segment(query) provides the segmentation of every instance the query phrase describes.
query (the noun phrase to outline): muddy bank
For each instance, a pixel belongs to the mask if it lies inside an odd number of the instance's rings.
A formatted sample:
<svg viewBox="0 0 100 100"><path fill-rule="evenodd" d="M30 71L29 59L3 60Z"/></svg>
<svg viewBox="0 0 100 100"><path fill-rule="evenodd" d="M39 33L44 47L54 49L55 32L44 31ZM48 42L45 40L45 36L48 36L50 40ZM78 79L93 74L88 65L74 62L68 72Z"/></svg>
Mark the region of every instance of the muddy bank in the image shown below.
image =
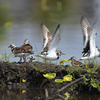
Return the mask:
<svg viewBox="0 0 100 100"><path fill-rule="evenodd" d="M57 74L57 77L61 78L63 76L68 73L64 70L65 68L65 66L63 66L47 63L38 62L28 63L14 63L0 62L0 84L3 85L12 85L14 87L21 87L25 88L30 87L40 87L41 83L44 81L45 81L46 78L43 77L43 74L48 73L53 73L53 72ZM26 82L21 81L24 79Z"/></svg>
<svg viewBox="0 0 100 100"><path fill-rule="evenodd" d="M75 84L78 84L77 85L76 87L77 91L89 91L90 89L90 88L88 85L87 87L82 84L83 80L84 79L80 77L84 76L86 73L86 78L89 74L86 72L85 68L87 67L80 68L82 67L76 67L78 68L61 65L59 65L48 63L39 62L27 63L12 63L4 62L0 62L0 87L7 86L9 88L20 88L24 89L29 88L38 88L40 87L42 83L45 83L41 86L47 88L52 88L52 89L57 91L58 90L64 86L67 86L65 85L72 83L70 82L65 82L61 84L55 82L55 78L50 81L46 79L43 75L43 74L50 73L56 73L56 79L61 79L70 72L70 74L74 75L73 82L76 83L69 86L71 87L69 88L74 88ZM98 71L96 76L95 77L98 81L100 84L100 70L99 72L100 67L99 66L96 70ZM92 91L96 90L95 91L97 92L98 90L92 87L91 88ZM92 66L91 64L90 69L93 68L93 64ZM76 80L79 79L81 78L82 79L78 81ZM64 88L67 89L68 92L69 90L68 88ZM75 80L78 82L74 82ZM73 89L72 90L73 92Z"/></svg>

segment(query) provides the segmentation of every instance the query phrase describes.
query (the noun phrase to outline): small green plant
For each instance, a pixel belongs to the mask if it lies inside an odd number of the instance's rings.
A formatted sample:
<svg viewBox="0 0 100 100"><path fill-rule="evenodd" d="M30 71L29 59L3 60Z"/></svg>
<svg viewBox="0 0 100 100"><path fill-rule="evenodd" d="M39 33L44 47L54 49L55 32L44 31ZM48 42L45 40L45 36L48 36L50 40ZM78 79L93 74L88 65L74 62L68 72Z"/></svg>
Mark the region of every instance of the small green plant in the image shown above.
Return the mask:
<svg viewBox="0 0 100 100"><path fill-rule="evenodd" d="M46 78L48 79L42 83L40 87L41 90L43 85L45 82L46 84L46 82L51 80L56 77L56 73L47 73L42 75Z"/></svg>
<svg viewBox="0 0 100 100"><path fill-rule="evenodd" d="M65 99L66 100L68 100L70 97L70 95L67 91L64 95L66 96Z"/></svg>
<svg viewBox="0 0 100 100"><path fill-rule="evenodd" d="M98 72L96 72L96 68L90 68L92 69L88 69L87 72L90 74L86 77L84 77L84 83L82 84L88 85L90 88L91 90L91 85L94 89L95 88L99 89L97 90L100 91L100 88L98 80L96 79L95 78Z"/></svg>
<svg viewBox="0 0 100 100"><path fill-rule="evenodd" d="M19 73L12 70L8 70L13 73L14 73L18 76L21 75L21 74L20 70Z"/></svg>
<svg viewBox="0 0 100 100"><path fill-rule="evenodd" d="M64 62L72 62L66 59L64 59L60 61L59 64L61 65L62 64L63 66Z"/></svg>
<svg viewBox="0 0 100 100"><path fill-rule="evenodd" d="M5 53L1 55L0 59L1 58L0 60L6 62L10 62L10 58L12 54L11 52L9 55L6 53L6 49L5 52Z"/></svg>
<svg viewBox="0 0 100 100"><path fill-rule="evenodd" d="M63 83L63 79L55 79L55 82L58 83Z"/></svg>
<svg viewBox="0 0 100 100"><path fill-rule="evenodd" d="M55 82L60 83L71 81L72 81L72 75L66 75L62 78L64 79L55 79Z"/></svg>
<svg viewBox="0 0 100 100"><path fill-rule="evenodd" d="M52 79L56 77L56 73L46 73L48 74L43 74L44 77L48 79Z"/></svg>
<svg viewBox="0 0 100 100"><path fill-rule="evenodd" d="M72 81L72 75L65 75L63 78L64 83L65 82L68 81Z"/></svg>

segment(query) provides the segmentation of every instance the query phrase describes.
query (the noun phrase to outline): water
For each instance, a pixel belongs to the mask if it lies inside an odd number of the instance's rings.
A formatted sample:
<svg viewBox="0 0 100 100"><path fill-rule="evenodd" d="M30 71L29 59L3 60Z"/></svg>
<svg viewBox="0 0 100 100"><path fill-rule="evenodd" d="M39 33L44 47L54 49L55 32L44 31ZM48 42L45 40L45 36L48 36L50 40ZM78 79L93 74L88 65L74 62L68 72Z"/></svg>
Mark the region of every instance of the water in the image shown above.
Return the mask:
<svg viewBox="0 0 100 100"><path fill-rule="evenodd" d="M17 46L21 46L22 45L24 40L27 39L29 39L31 45L32 45L35 52L35 55L37 55L37 53L41 52L42 48L42 42L41 33L40 24L43 23L47 26L51 33L53 35L58 24L61 24L61 40L58 46L57 50L61 50L67 55L63 56L63 54L58 61L54 61L54 63L58 63L59 65L59 61L63 59L69 59L71 55L72 56L77 56L75 57L79 60L80 59L82 55L83 43L83 38L80 26L80 19L82 15L86 16L86 17L90 23L91 27L93 24L94 19L100 16L100 0L61 0L63 1L57 0L53 0L55 1L49 0L8 0L1 0L0 3L0 54L4 54L6 50L7 54L10 54L12 50L8 49L9 44L13 43ZM100 47L99 41L100 39L100 21L99 19L97 30L98 35L97 33L96 43L98 47L99 49ZM10 22L12 23L12 27L9 29L5 28L4 25L4 24L8 22ZM20 58L15 58L12 54L10 60L11 61L18 61L19 59ZM43 61L40 57L39 61ZM38 59L39 58L36 58L36 62ZM98 61L100 60L99 58ZM69 64L71 63L66 63ZM30 100L32 99L27 99Z"/></svg>
<svg viewBox="0 0 100 100"><path fill-rule="evenodd" d="M22 89L24 90L18 89L5 89L1 90L0 88L0 97L1 99L0 100L63 100L62 96L63 97L64 96L55 94L50 94L50 92L48 93L48 97L45 96L45 91L44 90L34 89ZM75 95L70 95L70 98L72 98L67 100L100 100L100 95L93 95L85 94L77 95L79 94Z"/></svg>
<svg viewBox="0 0 100 100"><path fill-rule="evenodd" d="M0 21L1 22L0 27L0 47L1 45L0 51L1 55L6 49L7 54L10 54L12 50L8 49L9 44L13 43L17 46L21 46L22 45L24 40L26 39L30 39L29 40L34 49L35 53L35 55L37 55L37 51L38 49L38 53L41 52L42 48L42 42L41 33L40 24L43 23L47 26L51 33L53 35L58 24L60 23L61 25L61 40L58 46L57 50L61 50L67 55L63 56L63 54L57 62L58 64L60 60L65 59L69 59L71 55L72 56L77 56L75 57L79 60L80 59L82 55L83 43L83 38L80 26L80 21L81 15L85 15L89 22L90 22L91 26L93 25L93 21L100 15L100 1L98 0L92 0L90 4L90 1L89 3L85 0L77 0L75 1L65 0L61 2L60 2L57 0L56 0L53 2L49 0L48 1L44 0L41 0L41 2L38 0L34 2L31 0L30 2L26 0L27 1L22 0L18 1L14 0L8 0L10 1L5 0L1 0L1 18ZM96 39L96 43L99 48L100 48L99 42L98 42L100 38L99 30L100 32L99 24L100 26L100 22L99 20L97 30L98 34ZM12 25L11 29L7 30L4 26L5 23L10 21L11 23L12 21ZM12 54L10 61L18 61L19 59L20 58L15 58ZM5 4L9 7L7 8L2 7ZM40 57L39 61L43 61ZM37 57L36 60L38 60Z"/></svg>

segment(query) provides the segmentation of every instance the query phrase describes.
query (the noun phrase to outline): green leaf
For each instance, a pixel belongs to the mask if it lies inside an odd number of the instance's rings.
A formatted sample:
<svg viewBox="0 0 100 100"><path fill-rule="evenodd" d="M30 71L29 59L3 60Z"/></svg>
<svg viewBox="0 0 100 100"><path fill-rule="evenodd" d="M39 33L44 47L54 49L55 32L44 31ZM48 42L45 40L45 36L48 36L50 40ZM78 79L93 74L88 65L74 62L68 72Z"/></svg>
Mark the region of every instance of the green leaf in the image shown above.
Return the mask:
<svg viewBox="0 0 100 100"><path fill-rule="evenodd" d="M59 62L60 64L60 65L64 63L65 62L72 62L70 60L64 59Z"/></svg>
<svg viewBox="0 0 100 100"><path fill-rule="evenodd" d="M70 95L67 91L64 95L69 98L70 96Z"/></svg>
<svg viewBox="0 0 100 100"><path fill-rule="evenodd" d="M72 81L72 75L66 75L63 77L63 81Z"/></svg>
<svg viewBox="0 0 100 100"><path fill-rule="evenodd" d="M98 84L94 83L91 83L91 84L94 88L98 88Z"/></svg>
<svg viewBox="0 0 100 100"><path fill-rule="evenodd" d="M44 77L48 79L52 79L56 77L56 73L46 73L48 74L43 74Z"/></svg>
<svg viewBox="0 0 100 100"><path fill-rule="evenodd" d="M58 83L63 83L63 79L55 79L55 82Z"/></svg>

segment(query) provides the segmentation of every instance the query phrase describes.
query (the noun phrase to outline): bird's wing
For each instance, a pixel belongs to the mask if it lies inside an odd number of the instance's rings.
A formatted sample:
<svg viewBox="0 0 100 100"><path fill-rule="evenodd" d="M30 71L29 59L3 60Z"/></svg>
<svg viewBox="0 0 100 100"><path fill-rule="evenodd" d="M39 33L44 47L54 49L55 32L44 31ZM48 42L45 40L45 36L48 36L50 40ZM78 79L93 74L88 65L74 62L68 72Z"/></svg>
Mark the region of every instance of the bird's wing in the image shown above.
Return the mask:
<svg viewBox="0 0 100 100"><path fill-rule="evenodd" d="M52 34L51 36L50 32L44 24L41 24L41 33L43 41L43 46L42 44L43 50L47 45L48 41L51 41L52 39Z"/></svg>
<svg viewBox="0 0 100 100"><path fill-rule="evenodd" d="M20 46L21 50L21 53L33 53L32 49L33 47L29 44L24 45Z"/></svg>
<svg viewBox="0 0 100 100"><path fill-rule="evenodd" d="M15 54L20 53L22 53L22 49L19 47L15 47L13 51Z"/></svg>
<svg viewBox="0 0 100 100"><path fill-rule="evenodd" d="M98 51L98 50L95 43L95 39L97 34L97 30L95 29L97 29L98 19L98 17L94 22L92 30L90 37L90 56L91 56L95 55Z"/></svg>
<svg viewBox="0 0 100 100"><path fill-rule="evenodd" d="M82 16L80 22L82 32L83 36L83 43L84 47L86 47L88 42L90 39L91 29L90 25L88 21L85 17L86 16Z"/></svg>
<svg viewBox="0 0 100 100"><path fill-rule="evenodd" d="M57 48L59 42L60 42L61 38L60 34L61 36L60 24L59 24L56 29L55 34L54 32L53 38L50 45L48 53L56 52L56 48Z"/></svg>

